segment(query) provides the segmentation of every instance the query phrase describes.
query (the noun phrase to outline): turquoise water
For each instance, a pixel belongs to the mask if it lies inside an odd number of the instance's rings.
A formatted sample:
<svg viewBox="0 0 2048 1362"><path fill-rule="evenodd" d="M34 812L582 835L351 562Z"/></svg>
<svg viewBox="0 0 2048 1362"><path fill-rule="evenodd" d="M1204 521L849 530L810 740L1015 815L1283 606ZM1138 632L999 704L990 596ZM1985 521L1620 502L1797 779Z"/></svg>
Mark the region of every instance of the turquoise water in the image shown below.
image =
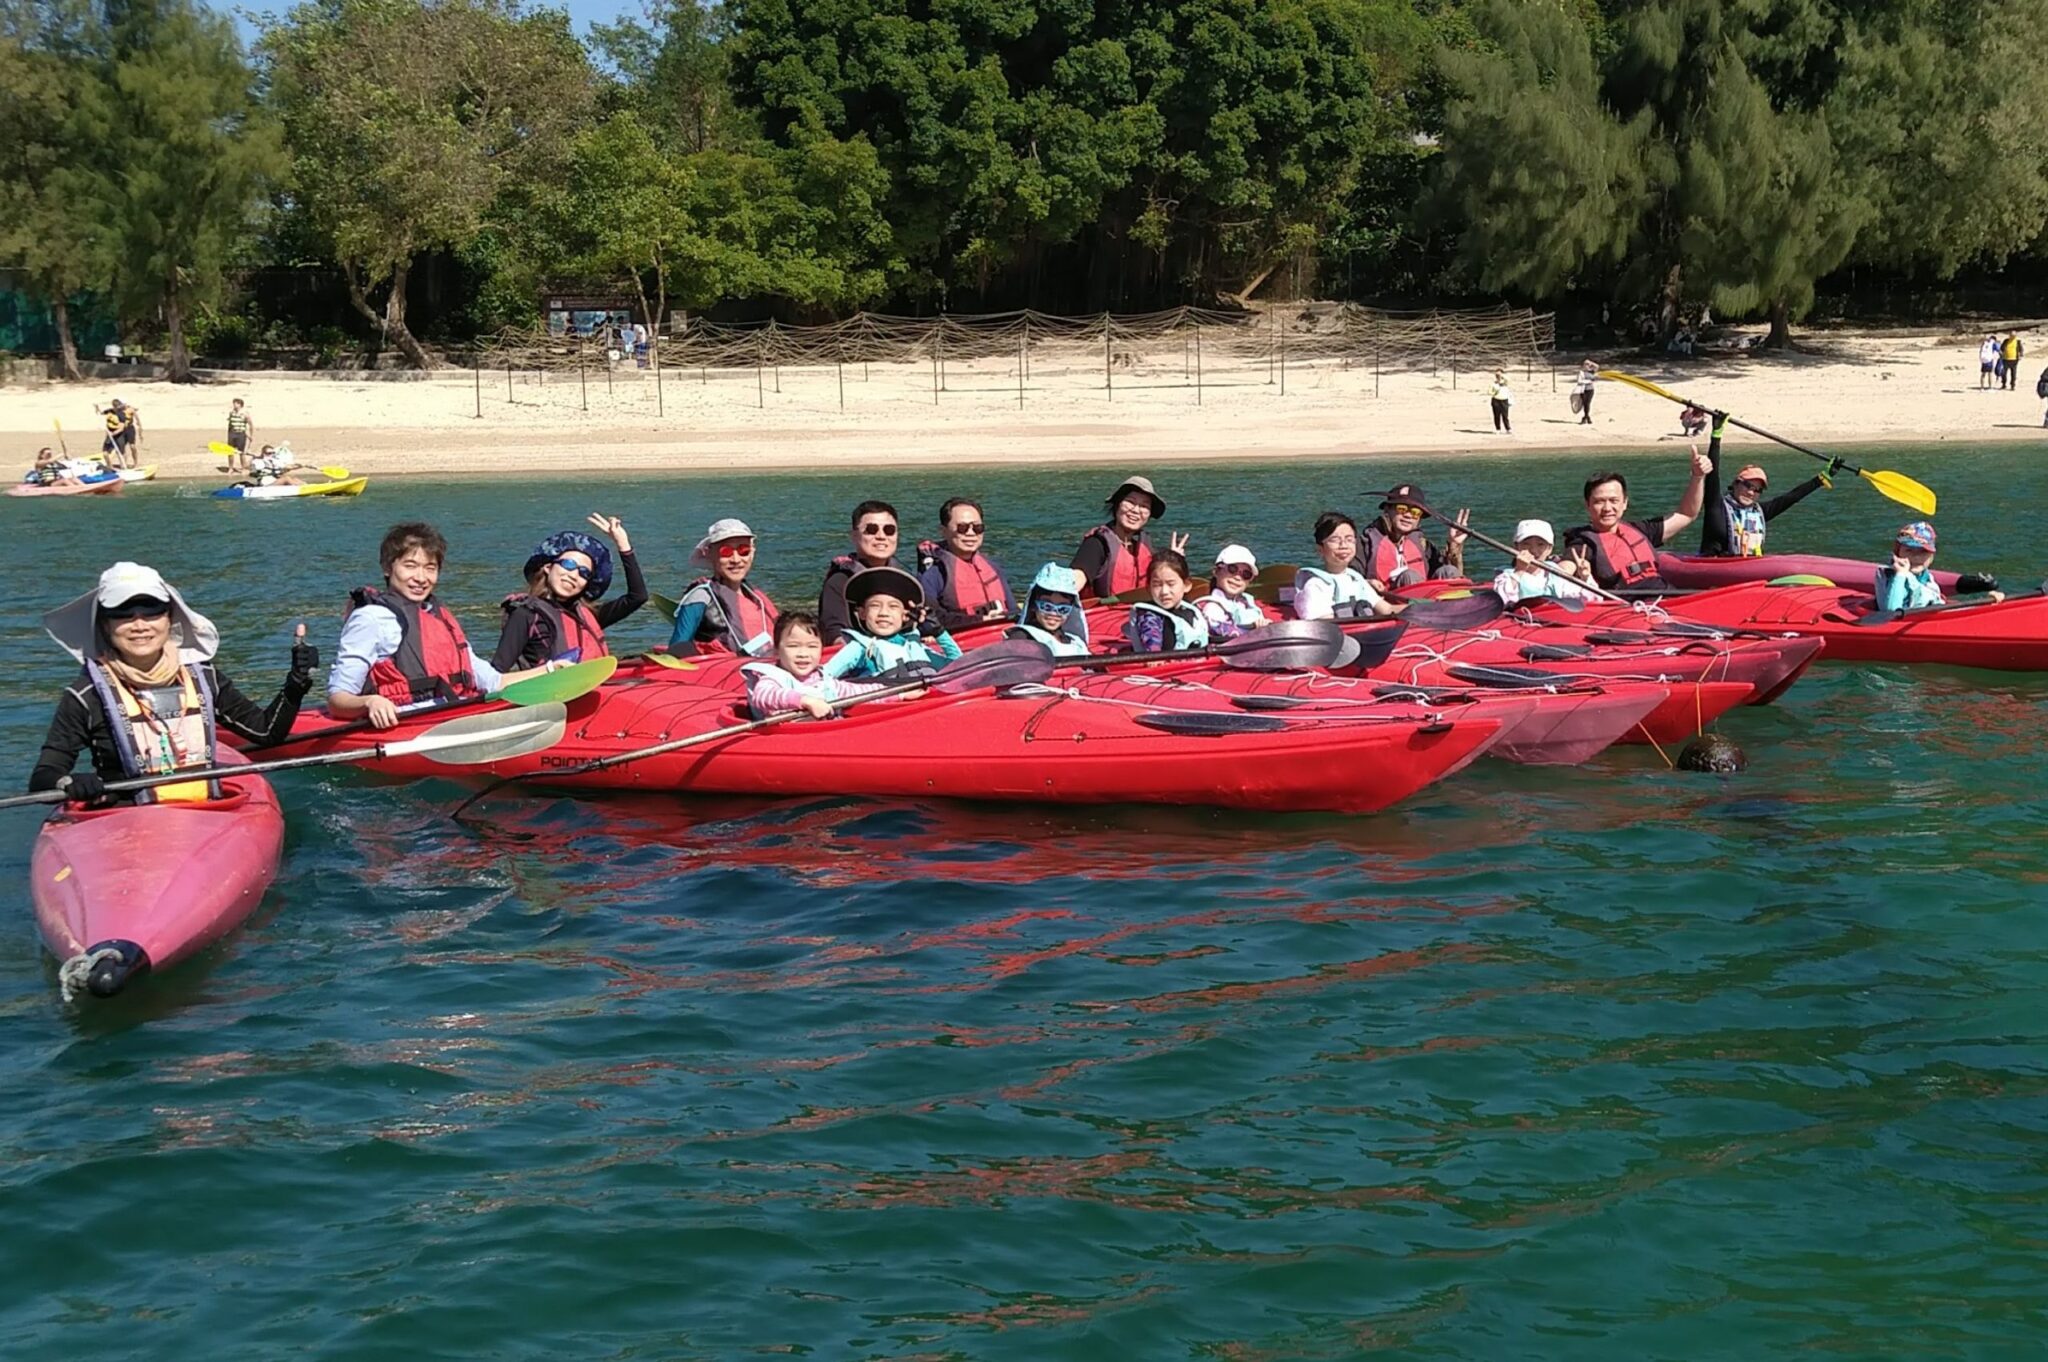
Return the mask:
<svg viewBox="0 0 2048 1362"><path fill-rule="evenodd" d="M0 1358L1346 1358L1374 1352L1432 1358L2020 1357L2039 1347L2048 1209L2042 731L2048 679L1841 665L1815 671L1777 706L1724 719L1753 762L1739 778L1674 775L1646 748L1564 772L1483 764L1374 818L813 802L497 800L477 827L444 818L460 787L299 772L278 782L290 814L284 869L260 914L224 948L107 1003L61 1007L21 889L0 939ZM809 588L854 499L878 492L922 523L955 486L982 495L1011 576L1072 543L1114 475L965 474L380 484L355 503L227 504L161 487L95 505L0 503L18 554L0 722L9 767L24 775L67 667L35 623L119 553L157 563L225 627L224 664L257 691L281 676L290 624L305 617L323 642L390 520L430 516L455 543L446 595L479 623L538 534L600 508L625 514L659 587L679 584L689 545L713 515L739 513L763 533L765 583L785 597ZM1311 516L1408 471L1370 460L1348 467L1150 468L1198 550L1241 537L1267 561L1292 555ZM2026 581L2040 569L2005 518L2048 503L2032 452L1938 448L1871 455L1942 489L1944 560ZM1432 496L1490 526L1570 510L1585 458L1426 464ZM1905 514L1847 485L1780 522L1780 547L1868 552ZM1678 478L1671 453L1628 462L1643 511L1668 503ZM21 887L36 815L18 810L0 829L7 878Z"/></svg>

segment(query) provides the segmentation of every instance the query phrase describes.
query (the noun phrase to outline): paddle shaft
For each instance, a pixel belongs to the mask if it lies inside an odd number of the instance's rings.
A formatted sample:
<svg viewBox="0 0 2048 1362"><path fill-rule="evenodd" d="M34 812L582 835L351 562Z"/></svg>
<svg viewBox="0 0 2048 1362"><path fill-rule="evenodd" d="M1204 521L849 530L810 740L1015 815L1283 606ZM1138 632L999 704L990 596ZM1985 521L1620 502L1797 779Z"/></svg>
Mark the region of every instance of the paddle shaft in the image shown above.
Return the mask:
<svg viewBox="0 0 2048 1362"><path fill-rule="evenodd" d="M1605 588L1584 582L1546 560L1539 560L1536 565L1552 575L1571 582L1614 603L1625 604L1624 599ZM1520 551L1468 525L1459 525L1459 529L1493 548L1506 554L1512 561ZM1445 518L1425 506L1425 513L1439 520ZM1455 522L1445 521L1449 525Z"/></svg>
<svg viewBox="0 0 2048 1362"><path fill-rule="evenodd" d="M1261 638L1256 630L1243 638L1202 648L1143 653L1137 652L1111 654L1072 659L1055 659L1055 670L1073 669L1099 670L1121 665L1146 664L1169 661L1227 658L1270 651L1298 649L1313 641L1291 636Z"/></svg>
<svg viewBox="0 0 2048 1362"><path fill-rule="evenodd" d="M401 721L429 715L439 715L497 702L515 706L574 700L608 679L616 669L615 658L593 658L558 671L516 682L496 694L466 697L431 706L401 712ZM276 743L253 745L246 751L257 751L276 746L293 746L364 731L374 726L366 716L362 718L290 735ZM592 678L587 685L582 682L585 676ZM613 664L608 669L601 664L608 661Z"/></svg>

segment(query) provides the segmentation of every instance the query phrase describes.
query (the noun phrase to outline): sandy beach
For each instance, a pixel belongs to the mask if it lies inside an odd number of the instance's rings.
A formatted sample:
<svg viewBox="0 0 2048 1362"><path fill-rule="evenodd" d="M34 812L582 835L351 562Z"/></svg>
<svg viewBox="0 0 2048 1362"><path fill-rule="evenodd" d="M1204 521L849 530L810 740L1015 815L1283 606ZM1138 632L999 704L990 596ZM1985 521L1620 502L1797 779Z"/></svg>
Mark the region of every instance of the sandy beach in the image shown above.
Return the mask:
<svg viewBox="0 0 2048 1362"><path fill-rule="evenodd" d="M1278 367L1212 355L1205 364L1179 347L1119 357L1105 388L1101 351L1035 354L1025 384L1011 358L949 365L896 364L663 372L636 369L444 370L430 377L219 372L197 386L142 380L0 387L0 445L23 467L60 430L73 454L99 447L98 406L118 396L141 410L144 458L168 478L221 478L206 442L222 439L229 400L246 400L262 441L288 440L303 464L337 464L371 475L948 465L1325 458L1364 451L1448 456L1507 448L1647 450L1680 440L1676 406L1614 383L1600 384L1590 427L1568 410L1569 379L1583 356L1631 371L1810 445L2048 439L2033 381L2042 361L2026 359L2017 392L1979 391L1975 341L1953 335L1826 333L1806 340L1809 350L1782 356L1707 354L1658 362L1596 353L1519 364L1506 373L1515 395L1512 434L1493 433L1486 391L1491 372L1381 368L1325 358Z"/></svg>

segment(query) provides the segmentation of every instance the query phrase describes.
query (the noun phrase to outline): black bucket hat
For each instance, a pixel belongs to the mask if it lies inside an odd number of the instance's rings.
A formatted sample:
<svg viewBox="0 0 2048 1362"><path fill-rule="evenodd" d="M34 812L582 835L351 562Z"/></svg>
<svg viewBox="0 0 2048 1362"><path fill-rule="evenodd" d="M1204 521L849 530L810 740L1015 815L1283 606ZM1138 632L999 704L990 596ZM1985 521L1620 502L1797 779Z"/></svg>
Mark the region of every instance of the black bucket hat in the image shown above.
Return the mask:
<svg viewBox="0 0 2048 1362"><path fill-rule="evenodd" d="M857 606L875 595L891 595L914 607L924 604L924 591L918 579L904 569L889 565L862 568L848 577L845 594L849 607Z"/></svg>

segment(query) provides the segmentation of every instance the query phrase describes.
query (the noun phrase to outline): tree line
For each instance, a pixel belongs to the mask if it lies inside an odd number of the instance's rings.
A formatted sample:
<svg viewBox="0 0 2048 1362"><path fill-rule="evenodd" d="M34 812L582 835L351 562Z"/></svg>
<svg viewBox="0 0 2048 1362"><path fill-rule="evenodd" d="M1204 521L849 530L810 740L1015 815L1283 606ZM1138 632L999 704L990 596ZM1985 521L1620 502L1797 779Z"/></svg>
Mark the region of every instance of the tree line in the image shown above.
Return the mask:
<svg viewBox="0 0 2048 1362"><path fill-rule="evenodd" d="M563 13L503 0L312 0L267 23L247 47L229 19L187 0L0 0L0 261L53 309L66 367L75 365L66 305L93 294L164 337L174 375L189 372L193 319L219 308L232 271L260 264L321 265L338 273L361 327L417 365L432 361L408 320L409 281L428 261L459 261L472 326L532 321L544 288L582 287L631 297L646 320L740 300L813 317L863 306L1129 308L1248 300L1281 270L1303 290L1498 293L1529 303L1599 297L1671 334L1689 308L1770 320L1775 341L1813 304L1815 282L1848 265L1937 280L2031 250L2048 224L2048 78L2030 50L2048 28L2048 0L961 0L653 1L646 15L574 35Z"/></svg>

